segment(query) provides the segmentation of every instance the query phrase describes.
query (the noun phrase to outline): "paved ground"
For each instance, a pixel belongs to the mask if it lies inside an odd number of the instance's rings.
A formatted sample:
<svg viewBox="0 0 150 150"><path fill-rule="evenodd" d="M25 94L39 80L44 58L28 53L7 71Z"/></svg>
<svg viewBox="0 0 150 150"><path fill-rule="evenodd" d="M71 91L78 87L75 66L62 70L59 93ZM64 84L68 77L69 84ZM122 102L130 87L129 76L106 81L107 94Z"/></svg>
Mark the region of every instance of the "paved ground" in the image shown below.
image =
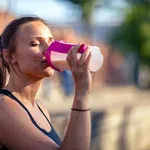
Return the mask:
<svg viewBox="0 0 150 150"><path fill-rule="evenodd" d="M150 90L148 91L140 90L132 86L124 86L120 87L116 86L118 87L102 87L96 90L92 91L90 95L89 96L90 102L90 106L92 111L98 111L112 107L121 107L127 105L134 105L135 103L140 105L145 103L150 104ZM70 112L70 109L72 105L73 97L74 96L67 97L62 93L61 89L57 88L53 88L52 92L45 98L47 96L40 96L43 94L39 94L38 98L39 98L41 102L45 104L48 109L50 113L55 114L59 114L66 113Z"/></svg>

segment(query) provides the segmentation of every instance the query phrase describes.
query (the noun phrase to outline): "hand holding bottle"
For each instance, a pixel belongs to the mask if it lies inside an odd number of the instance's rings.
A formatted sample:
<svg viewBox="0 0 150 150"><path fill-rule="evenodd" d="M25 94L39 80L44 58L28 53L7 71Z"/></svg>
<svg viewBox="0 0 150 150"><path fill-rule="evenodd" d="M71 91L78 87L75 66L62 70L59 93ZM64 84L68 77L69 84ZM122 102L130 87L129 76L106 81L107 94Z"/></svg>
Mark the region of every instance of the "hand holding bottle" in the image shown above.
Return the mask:
<svg viewBox="0 0 150 150"><path fill-rule="evenodd" d="M89 65L90 64L91 54L90 49L89 51L88 46L85 50L81 55L81 56L78 60L77 58L77 54L80 49L81 45L76 45L78 46L73 46L69 51L67 57L67 61L69 65L70 69L72 72L74 78L75 86L75 94L78 98L79 96L82 100L82 98L87 95L91 88L92 81L91 76Z"/></svg>

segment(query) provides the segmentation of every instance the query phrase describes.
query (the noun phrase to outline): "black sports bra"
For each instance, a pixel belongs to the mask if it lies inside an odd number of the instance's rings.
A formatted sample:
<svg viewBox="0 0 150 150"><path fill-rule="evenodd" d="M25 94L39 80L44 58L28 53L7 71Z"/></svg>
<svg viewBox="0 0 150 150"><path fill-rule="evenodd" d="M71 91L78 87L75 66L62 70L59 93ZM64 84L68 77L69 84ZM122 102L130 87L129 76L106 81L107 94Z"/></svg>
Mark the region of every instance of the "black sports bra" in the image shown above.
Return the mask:
<svg viewBox="0 0 150 150"><path fill-rule="evenodd" d="M44 113L40 107L37 103L36 101L36 103L39 109L46 119L50 125L51 126L51 130L52 131L48 132L40 127L39 126L34 119L28 110L15 96L9 91L5 89L1 89L0 92L0 94L2 94L6 95L17 102L18 103L20 104L27 113L29 116L32 122L37 128L51 139L58 145L62 144L61 143L61 141L59 137L54 129L52 125ZM1 150L9 150L5 147L1 148L0 149Z"/></svg>

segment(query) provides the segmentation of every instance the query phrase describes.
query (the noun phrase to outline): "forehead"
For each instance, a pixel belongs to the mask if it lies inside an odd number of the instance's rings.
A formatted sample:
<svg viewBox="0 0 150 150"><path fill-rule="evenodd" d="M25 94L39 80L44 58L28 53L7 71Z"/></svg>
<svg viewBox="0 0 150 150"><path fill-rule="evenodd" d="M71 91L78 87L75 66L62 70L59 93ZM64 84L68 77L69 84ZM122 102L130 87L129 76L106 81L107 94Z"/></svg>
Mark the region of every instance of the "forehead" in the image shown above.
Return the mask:
<svg viewBox="0 0 150 150"><path fill-rule="evenodd" d="M30 22L23 25L22 25L18 31L17 36L18 37L22 39L26 39L30 38L34 36L38 36L45 37L45 38L48 37L52 37L51 31L50 30L48 26L47 26L43 23L39 21L33 21L35 22Z"/></svg>

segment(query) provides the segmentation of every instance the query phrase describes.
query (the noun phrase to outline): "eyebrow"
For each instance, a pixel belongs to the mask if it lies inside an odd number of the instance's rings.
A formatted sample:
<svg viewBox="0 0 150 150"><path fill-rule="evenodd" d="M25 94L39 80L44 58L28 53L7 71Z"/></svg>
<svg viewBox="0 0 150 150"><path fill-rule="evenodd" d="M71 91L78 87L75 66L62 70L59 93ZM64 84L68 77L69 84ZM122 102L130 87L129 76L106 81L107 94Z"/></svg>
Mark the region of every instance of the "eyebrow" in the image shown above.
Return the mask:
<svg viewBox="0 0 150 150"><path fill-rule="evenodd" d="M29 40L34 39L42 39L43 40L44 39L45 41L45 38L40 36L37 36L29 38ZM52 37L47 38L51 41L52 40L54 40L54 38Z"/></svg>

